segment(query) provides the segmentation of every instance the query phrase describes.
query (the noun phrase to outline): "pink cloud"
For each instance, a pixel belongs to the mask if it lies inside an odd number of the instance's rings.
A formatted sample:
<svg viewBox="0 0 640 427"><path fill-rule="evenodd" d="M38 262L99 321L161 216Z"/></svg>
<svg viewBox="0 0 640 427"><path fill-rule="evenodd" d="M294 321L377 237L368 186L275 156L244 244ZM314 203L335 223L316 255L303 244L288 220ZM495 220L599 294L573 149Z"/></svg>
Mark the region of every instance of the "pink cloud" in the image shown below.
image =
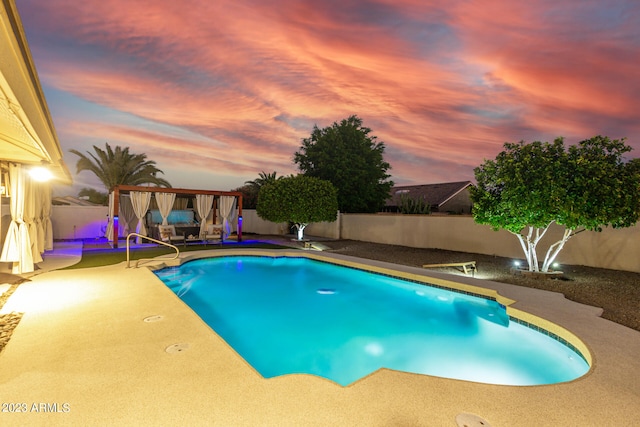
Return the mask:
<svg viewBox="0 0 640 427"><path fill-rule="evenodd" d="M629 23L640 7L631 7L618 16L599 16L615 9L573 1L560 3L547 1L509 2L495 0L464 2L403 0L399 1L343 2L338 9L330 3L283 1L277 4L254 1L125 2L121 0L85 1L72 7L54 0L42 4L25 1L20 8L28 35L35 34L32 47L41 78L49 86L117 112L183 131L168 135L141 123L114 123L97 117L58 131L76 141L97 137L134 146L165 161L206 171L214 168L248 180L263 170L295 171L291 158L314 124L323 127L356 113L386 145L395 180L408 183L438 182L472 178L473 170L483 159L495 157L505 141L551 139L562 134L575 142L599 133L628 137L640 149L639 91L634 54L639 43L638 29Z"/></svg>
<svg viewBox="0 0 640 427"><path fill-rule="evenodd" d="M636 38L623 38L615 22L589 21L586 12L593 8L591 19L608 9L611 5L567 4L540 2L510 2L488 1L474 7L459 8L454 25L458 28L468 46L466 53L470 59L489 68L492 76L520 93L533 116L529 121L542 129L557 127L559 132L565 130L577 135L585 131L593 132L584 116L599 115L615 118L629 118L636 115L633 111L638 106L637 93L638 87L634 77L638 72L637 65L629 59L637 55L638 31L634 29ZM620 20L629 23L622 15ZM553 110L553 115L545 113Z"/></svg>

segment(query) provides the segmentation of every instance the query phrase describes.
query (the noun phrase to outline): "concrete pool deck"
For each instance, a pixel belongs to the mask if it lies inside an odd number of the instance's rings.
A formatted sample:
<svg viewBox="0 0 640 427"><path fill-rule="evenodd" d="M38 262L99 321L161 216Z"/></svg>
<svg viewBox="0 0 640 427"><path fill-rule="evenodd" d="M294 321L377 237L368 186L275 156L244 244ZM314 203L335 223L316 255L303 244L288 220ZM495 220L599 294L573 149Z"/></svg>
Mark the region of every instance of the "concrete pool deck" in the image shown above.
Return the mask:
<svg viewBox="0 0 640 427"><path fill-rule="evenodd" d="M574 382L546 386L516 387L481 384L386 370L381 370L345 388L311 375L289 375L265 380L255 371L146 268L125 269L124 264L89 269L45 272L20 285L4 306L2 312L23 312L24 316L0 356L0 400L3 405L0 420L1 425L139 425L302 426L456 426L456 415L463 413L477 414L493 426L594 426L633 425L640 417L640 332L600 318L600 309L568 301L560 294L328 253L325 256L441 279L450 280L497 290L501 295L517 301L514 307L554 322L575 334L587 345L594 359L592 371ZM205 252L181 254L186 259ZM24 407L27 412L14 412ZM61 257L56 268L63 265Z"/></svg>

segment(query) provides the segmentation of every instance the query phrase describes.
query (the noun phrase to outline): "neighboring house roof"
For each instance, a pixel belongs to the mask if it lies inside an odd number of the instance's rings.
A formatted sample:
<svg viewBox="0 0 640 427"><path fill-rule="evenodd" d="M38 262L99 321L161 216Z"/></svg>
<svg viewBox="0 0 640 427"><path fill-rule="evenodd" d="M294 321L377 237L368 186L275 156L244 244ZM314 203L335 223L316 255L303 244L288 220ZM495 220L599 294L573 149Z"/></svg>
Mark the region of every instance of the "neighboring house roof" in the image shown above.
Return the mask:
<svg viewBox="0 0 640 427"><path fill-rule="evenodd" d="M63 196L57 197L52 198L52 204L55 205L80 206L100 206L85 199L83 199L72 196Z"/></svg>
<svg viewBox="0 0 640 427"><path fill-rule="evenodd" d="M64 162L61 148L30 52L18 12L13 0L4 0L0 6L0 161L11 162L28 165L46 165L57 179L69 185L72 181L71 175Z"/></svg>
<svg viewBox="0 0 640 427"><path fill-rule="evenodd" d="M442 206L448 201L472 185L471 181L456 182L432 184L393 187L390 193L390 197L386 202L386 206L399 206L400 202L400 198L404 195L413 199L424 199L430 206L438 208Z"/></svg>

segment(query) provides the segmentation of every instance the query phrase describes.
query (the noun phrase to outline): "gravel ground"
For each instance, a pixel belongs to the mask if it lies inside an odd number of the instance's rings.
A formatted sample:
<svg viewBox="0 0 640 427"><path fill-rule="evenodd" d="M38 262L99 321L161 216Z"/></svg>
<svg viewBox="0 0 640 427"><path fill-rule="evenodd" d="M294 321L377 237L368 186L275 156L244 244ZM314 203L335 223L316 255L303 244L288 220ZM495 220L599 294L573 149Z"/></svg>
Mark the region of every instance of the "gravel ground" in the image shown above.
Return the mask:
<svg viewBox="0 0 640 427"><path fill-rule="evenodd" d="M0 315L0 353L9 341L14 329L16 328L22 317L23 313L10 312ZM18 286L23 280L20 280L13 284L5 292L0 295L0 308L1 310L5 303ZM0 282L4 283L3 277L0 277Z"/></svg>
<svg viewBox="0 0 640 427"><path fill-rule="evenodd" d="M580 266L564 265L560 268L563 274L561 279L535 278L512 273L512 259L487 255L432 249L415 248L347 240L323 241L322 244L330 247L332 252L369 259L417 267L427 264L432 264L476 261L478 277L499 282L559 292L569 299L581 303L602 308L604 312L602 317L636 330L640 331L640 273L629 272ZM464 275L464 273L454 268L438 268L439 271L455 274Z"/></svg>

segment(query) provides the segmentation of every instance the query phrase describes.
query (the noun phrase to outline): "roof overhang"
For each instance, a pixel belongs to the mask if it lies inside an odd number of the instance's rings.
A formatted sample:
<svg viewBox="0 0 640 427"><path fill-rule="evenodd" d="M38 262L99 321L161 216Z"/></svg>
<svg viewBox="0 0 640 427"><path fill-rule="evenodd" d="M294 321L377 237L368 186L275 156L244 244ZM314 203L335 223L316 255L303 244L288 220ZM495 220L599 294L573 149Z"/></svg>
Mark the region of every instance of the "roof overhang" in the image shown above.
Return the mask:
<svg viewBox="0 0 640 427"><path fill-rule="evenodd" d="M63 155L54 126L28 46L14 0L1 0L2 4L0 11L0 161L31 165L46 166L58 181L68 184L72 183L72 177L63 159Z"/></svg>

